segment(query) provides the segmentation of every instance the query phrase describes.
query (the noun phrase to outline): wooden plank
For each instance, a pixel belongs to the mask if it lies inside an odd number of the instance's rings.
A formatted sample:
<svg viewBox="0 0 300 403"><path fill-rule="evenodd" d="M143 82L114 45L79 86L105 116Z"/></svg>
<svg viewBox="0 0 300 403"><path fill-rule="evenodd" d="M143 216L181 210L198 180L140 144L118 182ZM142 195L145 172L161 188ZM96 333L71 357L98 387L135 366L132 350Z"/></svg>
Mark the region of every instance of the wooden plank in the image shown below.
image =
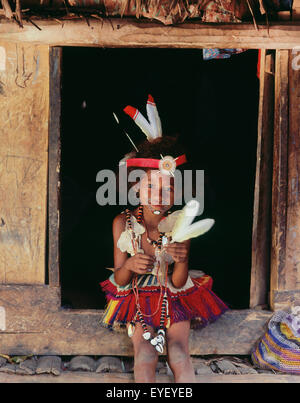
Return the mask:
<svg viewBox="0 0 300 403"><path fill-rule="evenodd" d="M278 69L276 76L277 85L276 89L277 93L275 101L275 117L274 170L273 192L274 196L273 212L274 218L272 253L271 298L273 309L282 309L287 308L292 304L300 305L300 212L300 186L299 182L300 164L299 158L300 154L299 126L300 122L299 116L300 84L298 64L292 59L298 55L287 51L277 51L278 56L276 64Z"/></svg>
<svg viewBox="0 0 300 403"><path fill-rule="evenodd" d="M59 265L59 237L60 189L60 165L61 155L60 132L61 110L61 74L62 52L61 48L53 47L50 51L49 59L50 63L50 106L49 129L49 169L48 200L48 218L49 222L48 233L48 266L49 284L52 286L60 286Z"/></svg>
<svg viewBox="0 0 300 403"><path fill-rule="evenodd" d="M166 26L158 22L122 18L113 18L100 20L89 17L89 24L81 19L64 20L62 24L51 19L31 19L39 28L28 22L24 22L24 28L20 29L15 22L2 18L0 22L0 39L14 42L19 41L34 43L47 44L53 46L138 47L149 47L204 48L227 48L272 49L289 49L299 45L300 37L300 22L270 22L269 28L265 25L258 25L257 31L252 23L217 24L188 21L180 25Z"/></svg>
<svg viewBox="0 0 300 403"><path fill-rule="evenodd" d="M272 236L271 259L271 271L270 300L271 308L274 309L273 290L285 290L285 278L284 274L286 247L286 225L287 193L288 169L287 161L288 143L288 68L289 54L287 50L276 50L275 80L275 102L274 125L274 141L273 164L272 206Z"/></svg>
<svg viewBox="0 0 300 403"><path fill-rule="evenodd" d="M45 286L0 286L0 305L5 309L6 319L5 331L0 331L0 353L15 354L33 354L42 355L46 354L69 355L118 355L122 356L133 355L131 342L126 333L120 334L101 327L99 323L103 310L65 310L60 308L60 288ZM192 330L190 338L190 354L195 355L218 354L238 354L245 355L249 354L255 343L264 334L264 327L272 313L268 311L252 310L242 310L238 311L228 311L214 323L201 330Z"/></svg>
<svg viewBox="0 0 300 403"><path fill-rule="evenodd" d="M289 110L288 155L288 181L287 198L286 253L285 276L285 290L300 290L300 107L300 76L299 67L294 65L292 58L295 56L290 51L289 70ZM298 302L300 303L299 297Z"/></svg>
<svg viewBox="0 0 300 403"><path fill-rule="evenodd" d="M50 375L19 375L0 373L0 383L77 383L90 383L121 384L134 383L134 379L133 374L129 373L120 374L118 373L106 373L100 374L96 373L76 372L71 372L67 371L58 376ZM196 383L206 384L207 383L300 383L300 377L297 375L278 374L266 374L226 375L215 374L209 375L196 375ZM156 383L165 383L167 384L174 383L174 377L169 375L156 374ZM108 385L101 390L101 392L104 396L112 390L114 386ZM148 389L142 388L151 398L151 389L155 386L150 384ZM193 388L193 384L183 387L186 388ZM193 394L196 394L197 387L193 390ZM133 389L137 390L139 387L133 388L132 386L131 390ZM156 390L156 397L158 396L158 392ZM155 397L153 391L153 398Z"/></svg>
<svg viewBox="0 0 300 403"><path fill-rule="evenodd" d="M45 239L46 217L47 165L49 97L49 63L48 46L33 45L24 43L13 44L0 41L1 58L0 79L0 92L1 102L0 125L0 223L0 283L25 283L39 284L44 283L45 273Z"/></svg>
<svg viewBox="0 0 300 403"><path fill-rule="evenodd" d="M45 313L39 312L41 320L39 323L37 312L33 314L34 321L33 325L29 326L29 317L21 322L23 328L17 327L18 331L11 331L10 323L19 321L21 316L15 315L14 319L7 313L8 330L0 332L0 352L12 355L34 354L39 355L106 355L133 356L133 351L131 342L127 335L109 331L98 324L102 311L74 313L69 312ZM257 311L253 312L246 310L228 312L218 321L202 330L191 330L189 348L192 355L228 354L243 355L249 355L257 342L264 333L266 324L271 316L271 312L265 311ZM44 321L44 327L40 322Z"/></svg>
<svg viewBox="0 0 300 403"><path fill-rule="evenodd" d="M254 196L253 221L252 250L251 284L250 291L250 307L253 308L259 305L268 305L269 280L270 274L270 250L271 228L271 209L272 187L272 163L273 141L274 98L274 77L273 64L274 54L261 49L260 74L260 95L259 106L258 129L257 154L255 187Z"/></svg>

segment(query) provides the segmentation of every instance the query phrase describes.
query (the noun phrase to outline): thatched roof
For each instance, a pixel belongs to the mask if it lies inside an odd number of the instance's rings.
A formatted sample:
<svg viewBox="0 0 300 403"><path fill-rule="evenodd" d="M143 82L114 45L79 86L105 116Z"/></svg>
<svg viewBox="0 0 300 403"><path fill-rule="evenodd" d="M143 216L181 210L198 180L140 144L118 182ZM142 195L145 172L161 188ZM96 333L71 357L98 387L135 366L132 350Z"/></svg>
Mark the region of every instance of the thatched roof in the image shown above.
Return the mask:
<svg viewBox="0 0 300 403"><path fill-rule="evenodd" d="M21 26L23 17L32 15L53 18L53 16L59 18L66 16L71 17L81 15L87 16L92 15L104 18L108 16L142 18L158 20L164 24L168 25L182 22L188 19L199 19L204 22L225 22L229 23L253 20L254 22L267 15L271 19L274 12L281 10L287 10L292 6L293 0L1 0L4 15L10 19L15 19Z"/></svg>

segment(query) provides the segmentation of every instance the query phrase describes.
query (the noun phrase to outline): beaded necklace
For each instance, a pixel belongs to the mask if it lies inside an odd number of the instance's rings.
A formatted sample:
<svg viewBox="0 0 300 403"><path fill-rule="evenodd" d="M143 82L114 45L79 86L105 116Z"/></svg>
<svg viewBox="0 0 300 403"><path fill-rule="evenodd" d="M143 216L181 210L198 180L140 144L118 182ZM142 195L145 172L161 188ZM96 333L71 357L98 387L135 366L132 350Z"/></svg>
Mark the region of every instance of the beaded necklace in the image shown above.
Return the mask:
<svg viewBox="0 0 300 403"><path fill-rule="evenodd" d="M139 301L139 292L137 283L139 275L135 274L132 280L132 289L135 296L137 311L134 320L129 323L128 332L129 337L132 337L135 327L135 323L136 317L140 323L143 329L143 338L152 344L158 352L162 353L165 342L166 327L169 327L170 319L168 310L167 287L167 276L168 270L166 270L164 285L161 284L159 275L160 265L158 265L158 271L157 276L160 287L160 294L157 307L154 313L148 315L142 312ZM151 335L144 320L144 317L151 317L157 314L161 306L161 312L159 329L156 337L151 337ZM162 241L164 233L160 232L158 240L156 241L150 239L147 233L147 241L158 250L158 254L161 251ZM134 239L133 226L131 220L131 212L126 208L126 220L130 231L132 235L132 245L134 250L136 251L135 245L133 239ZM139 206L137 216L137 221L139 224L143 223L147 232L146 224L143 221L143 206ZM163 292L164 287L164 293L161 304L161 299Z"/></svg>

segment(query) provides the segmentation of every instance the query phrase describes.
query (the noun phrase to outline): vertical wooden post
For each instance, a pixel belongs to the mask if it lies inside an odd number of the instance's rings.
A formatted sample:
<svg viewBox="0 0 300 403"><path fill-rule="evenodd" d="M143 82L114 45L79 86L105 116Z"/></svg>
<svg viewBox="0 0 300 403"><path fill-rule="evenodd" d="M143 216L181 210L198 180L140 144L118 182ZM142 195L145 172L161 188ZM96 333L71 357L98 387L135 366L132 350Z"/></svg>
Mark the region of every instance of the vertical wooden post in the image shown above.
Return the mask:
<svg viewBox="0 0 300 403"><path fill-rule="evenodd" d="M288 183L287 206L287 223L286 246L286 273L288 274L284 280L286 290L300 290L300 181L300 93L300 73L299 66L293 64L293 55L291 51L289 53L289 127L288 150Z"/></svg>
<svg viewBox="0 0 300 403"><path fill-rule="evenodd" d="M251 284L250 293L250 307L267 306L268 302L268 297L270 270L270 260L271 222L272 166L273 140L274 100L274 52L262 49L260 60L260 94L258 124L257 159L256 166L256 174L254 196L253 221L252 252Z"/></svg>
<svg viewBox="0 0 300 403"><path fill-rule="evenodd" d="M287 308L293 304L300 304L300 212L299 174L300 170L299 107L299 71L292 68L291 51L285 50L277 50L276 55L275 92L274 148L273 186L272 215L272 240L270 306L274 310Z"/></svg>
<svg viewBox="0 0 300 403"><path fill-rule="evenodd" d="M46 223L47 189L48 139L49 97L49 47L45 45L36 45L19 42L17 43L0 41L0 199L0 283L9 284L45 284Z"/></svg>
<svg viewBox="0 0 300 403"><path fill-rule="evenodd" d="M49 128L49 179L48 208L49 229L48 232L48 254L49 252L48 265L49 285L58 287L60 284L59 261L59 239L60 207L60 171L61 151L60 138L61 116L61 74L62 48L54 47L50 49L49 59L50 65L50 89L49 93L50 101Z"/></svg>

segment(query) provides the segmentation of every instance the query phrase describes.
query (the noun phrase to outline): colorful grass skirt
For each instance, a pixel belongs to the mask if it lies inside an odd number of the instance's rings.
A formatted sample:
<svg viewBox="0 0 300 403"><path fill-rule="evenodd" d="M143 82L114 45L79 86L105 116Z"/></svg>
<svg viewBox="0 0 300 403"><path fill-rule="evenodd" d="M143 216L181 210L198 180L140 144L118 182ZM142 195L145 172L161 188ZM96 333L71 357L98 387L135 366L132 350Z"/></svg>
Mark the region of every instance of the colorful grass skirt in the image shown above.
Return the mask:
<svg viewBox="0 0 300 403"><path fill-rule="evenodd" d="M298 320L293 315L283 311L277 311L272 317L269 322L267 331L253 351L251 357L254 364L261 369L271 369L282 372L292 374L300 374L300 331L295 329L294 322Z"/></svg>
<svg viewBox="0 0 300 403"><path fill-rule="evenodd" d="M193 328L203 327L207 324L216 320L216 319L229 308L211 291L212 283L212 278L199 271L191 271L196 274L196 277L189 276L185 286L179 289L174 288L169 277L167 287L167 293L171 326L174 323L191 319ZM117 330L121 330L125 328L127 323L135 319L136 313L136 301L131 284L123 287L116 285L113 273L109 278L100 284L106 295L107 301L107 306L101 321L102 326ZM150 315L155 312L159 303L160 295L160 289L157 276L151 274L139 275L138 281L139 297L139 301L143 314ZM160 323L161 308L155 315L150 317L144 316L145 323L157 330Z"/></svg>

